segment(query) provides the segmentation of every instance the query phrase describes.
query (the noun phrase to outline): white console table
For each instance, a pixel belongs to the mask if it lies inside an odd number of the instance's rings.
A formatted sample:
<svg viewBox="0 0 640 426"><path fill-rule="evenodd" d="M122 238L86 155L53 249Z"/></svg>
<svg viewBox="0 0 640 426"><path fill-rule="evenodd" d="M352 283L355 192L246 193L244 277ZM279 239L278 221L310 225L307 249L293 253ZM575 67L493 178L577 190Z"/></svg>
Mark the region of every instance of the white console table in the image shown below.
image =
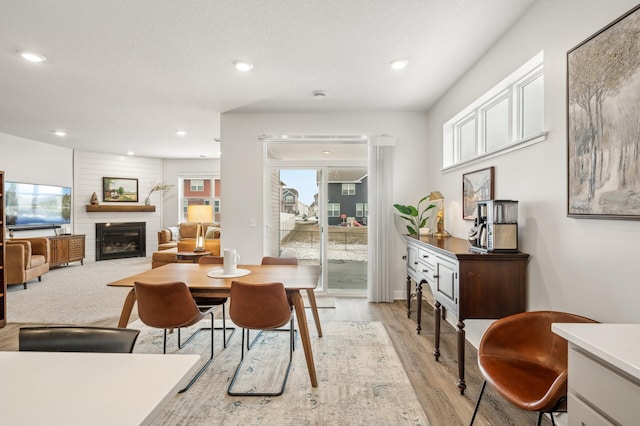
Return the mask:
<svg viewBox="0 0 640 426"><path fill-rule="evenodd" d="M569 344L568 413L569 425L589 426L612 425L628 425L637 424L640 417L640 324L577 324L557 323L552 325L553 332L568 340Z"/></svg>

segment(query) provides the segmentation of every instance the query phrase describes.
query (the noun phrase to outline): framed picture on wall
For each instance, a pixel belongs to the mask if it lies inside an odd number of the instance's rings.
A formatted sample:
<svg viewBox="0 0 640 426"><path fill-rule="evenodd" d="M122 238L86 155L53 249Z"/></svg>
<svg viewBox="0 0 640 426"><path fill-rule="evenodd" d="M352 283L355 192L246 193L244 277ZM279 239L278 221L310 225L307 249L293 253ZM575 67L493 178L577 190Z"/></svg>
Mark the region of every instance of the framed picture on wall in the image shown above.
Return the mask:
<svg viewBox="0 0 640 426"><path fill-rule="evenodd" d="M640 220L640 143L640 115L637 108L640 103L640 36L640 5L577 46L567 53L567 112L568 134L567 152L568 166L567 213L569 217L578 218Z"/></svg>
<svg viewBox="0 0 640 426"><path fill-rule="evenodd" d="M462 175L462 190L463 207L462 211L464 220L474 220L477 212L477 202L494 199L494 167L492 166L487 168L467 173Z"/></svg>
<svg viewBox="0 0 640 426"><path fill-rule="evenodd" d="M138 202L138 179L130 178L107 177L103 177L103 202Z"/></svg>

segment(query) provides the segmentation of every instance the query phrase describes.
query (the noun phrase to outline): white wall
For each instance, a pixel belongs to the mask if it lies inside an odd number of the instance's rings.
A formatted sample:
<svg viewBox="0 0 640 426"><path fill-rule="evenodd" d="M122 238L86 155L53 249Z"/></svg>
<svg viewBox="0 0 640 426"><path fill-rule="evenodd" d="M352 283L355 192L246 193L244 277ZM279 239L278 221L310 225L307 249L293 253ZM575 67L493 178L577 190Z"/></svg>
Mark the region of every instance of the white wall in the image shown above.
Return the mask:
<svg viewBox="0 0 640 426"><path fill-rule="evenodd" d="M165 192L162 196L163 211L162 214L162 227L173 226L180 222L179 190L178 185L180 177L191 176L197 177L206 176L220 177L220 159L165 159L163 162L163 176L166 183L176 185L172 190ZM224 214L224 206L221 202L221 213Z"/></svg>
<svg viewBox="0 0 640 426"><path fill-rule="evenodd" d="M394 201L405 204L414 204L431 189L426 180L426 165L428 153L424 113L411 113L377 112L370 113L224 113L221 117L222 146L221 171L221 184L224 204L223 208L221 242L223 247L232 247L238 250L244 262L259 262L263 254L263 231L264 227L263 206L263 150L258 136L265 134L270 135L292 134L301 135L375 135L388 134L396 137L394 187ZM393 269L398 284L396 294L398 298L402 298L406 272L402 258L406 249L399 225L396 236ZM257 227L250 227L250 218L256 218Z"/></svg>
<svg viewBox="0 0 640 426"><path fill-rule="evenodd" d="M538 0L525 15L427 114L428 132L427 139L432 146L426 164L428 182L446 196L446 221L448 230L455 236L465 238L472 224L461 219L461 174L490 166L495 166L495 198L519 200L520 249L532 255L528 266L528 310L549 309L567 311L584 315L603 322L640 322L640 310L636 307L640 296L640 287L635 263L640 235L640 222L630 221L572 219L566 217L567 166L566 113L566 52L636 5L638 0L621 0L604 2L599 0ZM544 50L545 84L545 121L549 136L545 142L493 159L483 161L453 172L441 173L442 146L442 124L469 104L540 50ZM467 321L467 337L476 344L487 322Z"/></svg>
<svg viewBox="0 0 640 426"><path fill-rule="evenodd" d="M73 150L10 135L0 133L0 170L5 171L5 181L21 182L72 187L73 183ZM53 236L52 230L35 230L31 231L15 231L15 238L35 236ZM72 225L75 220L72 213Z"/></svg>
<svg viewBox="0 0 640 426"><path fill-rule="evenodd" d="M146 197L153 186L162 181L162 159L81 151L74 151L74 213L75 219L73 233L85 234L85 241L86 261L95 261L95 224L110 222L146 222L146 256L150 257L157 248L157 233L160 229L162 206L157 205L155 212L86 212L86 205L90 203L91 196L95 192L101 204L118 204L116 203L104 203L102 191L103 177L138 178L139 205L143 205ZM160 195L154 193L152 205L156 205L160 201Z"/></svg>

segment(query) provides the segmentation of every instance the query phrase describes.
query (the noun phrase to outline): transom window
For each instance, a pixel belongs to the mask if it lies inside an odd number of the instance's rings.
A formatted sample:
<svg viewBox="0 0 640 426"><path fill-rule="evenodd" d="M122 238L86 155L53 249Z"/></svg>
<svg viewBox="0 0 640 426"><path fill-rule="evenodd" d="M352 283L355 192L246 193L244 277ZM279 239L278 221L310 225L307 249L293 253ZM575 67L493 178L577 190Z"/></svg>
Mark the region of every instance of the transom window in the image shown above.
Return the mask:
<svg viewBox="0 0 640 426"><path fill-rule="evenodd" d="M342 195L354 195L356 194L355 183L350 183L344 184L343 182L342 187Z"/></svg>
<svg viewBox="0 0 640 426"><path fill-rule="evenodd" d="M443 170L479 158L508 151L527 142L534 143L545 139L544 124L544 85L543 52L540 52L508 77L443 125Z"/></svg>

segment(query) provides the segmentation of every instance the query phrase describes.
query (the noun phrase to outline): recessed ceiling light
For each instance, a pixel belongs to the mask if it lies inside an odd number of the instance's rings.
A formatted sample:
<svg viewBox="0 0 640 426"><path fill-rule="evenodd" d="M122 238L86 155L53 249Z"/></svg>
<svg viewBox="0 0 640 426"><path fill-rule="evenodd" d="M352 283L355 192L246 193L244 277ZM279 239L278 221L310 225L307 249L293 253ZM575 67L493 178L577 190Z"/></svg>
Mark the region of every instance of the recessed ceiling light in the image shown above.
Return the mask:
<svg viewBox="0 0 640 426"><path fill-rule="evenodd" d="M182 130L177 130L176 133L176 135L180 136L184 136L188 133L186 131Z"/></svg>
<svg viewBox="0 0 640 426"><path fill-rule="evenodd" d="M330 154L330 151L326 150L325 151L324 149L323 154Z"/></svg>
<svg viewBox="0 0 640 426"><path fill-rule="evenodd" d="M61 130L56 130L52 132L59 137L63 137L67 135L67 133L65 131Z"/></svg>
<svg viewBox="0 0 640 426"><path fill-rule="evenodd" d="M401 70L407 67L409 62L408 60L404 59L397 59L390 62L389 65L392 69L397 70Z"/></svg>
<svg viewBox="0 0 640 426"><path fill-rule="evenodd" d="M40 54L32 52L20 52L20 55L22 58L31 62L38 63L46 61L46 57Z"/></svg>
<svg viewBox="0 0 640 426"><path fill-rule="evenodd" d="M312 92L312 96L317 99L319 99L323 98L327 96L327 94L325 91L321 90L316 90Z"/></svg>
<svg viewBox="0 0 640 426"><path fill-rule="evenodd" d="M252 69L253 68L253 64L243 61L235 61L233 64L235 68L239 71L246 72Z"/></svg>
<svg viewBox="0 0 640 426"><path fill-rule="evenodd" d="M127 152L126 154L130 156L132 156L136 154L132 151L127 151Z"/></svg>

